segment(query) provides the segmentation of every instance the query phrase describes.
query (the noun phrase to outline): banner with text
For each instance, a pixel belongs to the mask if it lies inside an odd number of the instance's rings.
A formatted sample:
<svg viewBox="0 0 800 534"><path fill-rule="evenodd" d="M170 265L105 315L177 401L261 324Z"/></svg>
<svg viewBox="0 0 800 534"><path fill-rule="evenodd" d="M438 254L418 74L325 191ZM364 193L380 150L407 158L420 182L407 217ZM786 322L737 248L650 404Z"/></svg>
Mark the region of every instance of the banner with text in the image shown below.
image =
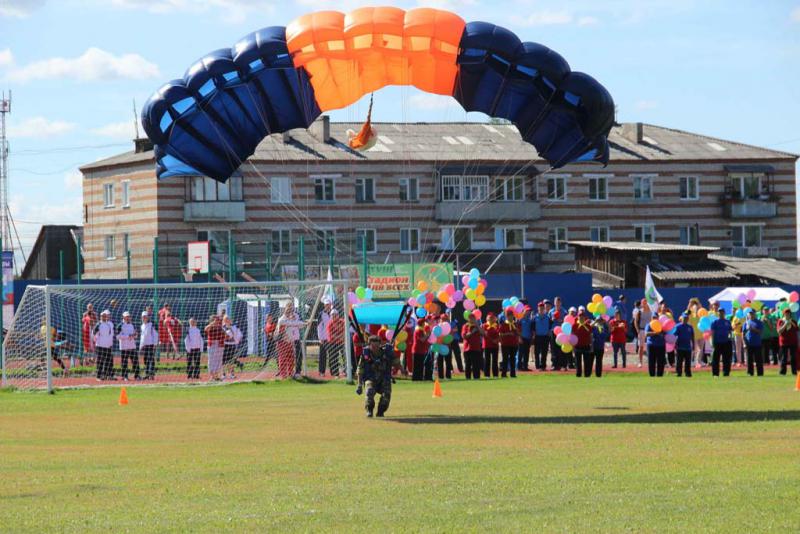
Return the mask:
<svg viewBox="0 0 800 534"><path fill-rule="evenodd" d="M453 263L405 263L403 264L370 264L368 268L367 287L372 288L375 299L407 299L420 281L425 281L431 290L436 291L442 286L453 282ZM341 277L346 279L361 280L363 265L347 265L340 268Z"/></svg>
<svg viewBox="0 0 800 534"><path fill-rule="evenodd" d="M2 297L3 309L2 309L4 325L9 326L13 318L14 312L14 274L13 263L14 259L12 251L2 251Z"/></svg>

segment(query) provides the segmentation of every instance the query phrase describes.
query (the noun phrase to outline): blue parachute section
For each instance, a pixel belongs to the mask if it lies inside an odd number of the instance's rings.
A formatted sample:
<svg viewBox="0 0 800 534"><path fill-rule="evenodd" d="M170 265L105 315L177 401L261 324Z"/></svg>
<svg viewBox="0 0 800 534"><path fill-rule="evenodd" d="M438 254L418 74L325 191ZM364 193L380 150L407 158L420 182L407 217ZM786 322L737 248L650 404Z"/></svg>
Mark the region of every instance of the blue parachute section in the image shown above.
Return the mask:
<svg viewBox="0 0 800 534"><path fill-rule="evenodd" d="M504 28L484 22L472 22L467 24L460 44L459 69L454 96L465 110L482 112L490 116L507 119L516 125L524 140L534 145L540 155L555 169L574 161L596 161L607 164L609 156L607 137L614 122L614 105L612 97L604 87L588 75L571 71L569 65L559 54L540 44L520 41L516 35Z"/></svg>
<svg viewBox="0 0 800 534"><path fill-rule="evenodd" d="M295 69L287 49L284 27L269 27L247 35L231 49L216 50L189 67L183 79L168 82L147 102L142 112L143 126L148 136L156 145L157 174L159 178L195 174L202 174L224 182L254 152L259 142L269 133L279 133L295 128L307 128L320 114L305 69Z"/></svg>

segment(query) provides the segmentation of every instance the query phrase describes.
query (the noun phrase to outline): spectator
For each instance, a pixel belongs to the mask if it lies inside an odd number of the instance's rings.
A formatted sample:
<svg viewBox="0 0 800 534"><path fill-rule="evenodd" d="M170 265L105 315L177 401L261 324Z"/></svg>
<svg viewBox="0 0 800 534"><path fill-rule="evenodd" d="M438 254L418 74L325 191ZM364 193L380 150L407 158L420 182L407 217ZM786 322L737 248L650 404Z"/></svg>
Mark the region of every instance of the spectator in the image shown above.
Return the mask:
<svg viewBox="0 0 800 534"><path fill-rule="evenodd" d="M318 369L320 377L324 377L328 363L328 351L330 339L328 333L328 325L331 319L331 313L333 310L331 301L329 297L323 297L323 308L319 314L317 322L317 335L319 342L319 358ZM330 373L333 374L332 368Z"/></svg>
<svg viewBox="0 0 800 534"><path fill-rule="evenodd" d="M113 324L110 320L110 310L104 310L100 316L100 321L95 327L93 333L93 338L97 356L96 364L97 380L115 380L113 369L113 356L114 328Z"/></svg>
<svg viewBox="0 0 800 534"><path fill-rule="evenodd" d="M341 366L345 362L344 355L344 344L345 324L343 319L336 309L330 309L325 331L328 364L330 369L330 373L332 377L342 376L344 373ZM324 376L324 372L320 376Z"/></svg>
<svg viewBox="0 0 800 534"><path fill-rule="evenodd" d="M279 377L286 378L292 376L292 367L294 364L295 377L299 377L299 363L302 359L302 354L297 353L300 337L300 333L299 328L307 323L300 320L295 310L293 302L289 301L285 306L283 315L278 319L276 332L278 355Z"/></svg>
<svg viewBox="0 0 800 534"><path fill-rule="evenodd" d="M498 327L498 333L502 354L501 378L506 378L508 374L514 379L516 376L516 363L515 359L519 346L519 329L512 311L508 309L505 319Z"/></svg>
<svg viewBox="0 0 800 534"><path fill-rule="evenodd" d="M743 326L744 333L743 339L747 352L747 369L748 375L753 376L754 372L754 367L758 376L763 376L764 369L764 365L761 336L763 331L763 324L756 316L756 311L751 308L748 314L748 317Z"/></svg>
<svg viewBox="0 0 800 534"><path fill-rule="evenodd" d="M222 327L220 317L216 315L211 315L208 320L208 323L204 329L206 337L208 360L209 380L219 381L222 379L221 375L223 364L224 345L225 333Z"/></svg>
<svg viewBox="0 0 800 534"><path fill-rule="evenodd" d="M93 355L95 350L93 335L94 328L97 322L97 315L93 308L93 304L90 303L86 305L86 310L83 314L82 319L82 352L79 358L80 364L82 367L84 355L91 361Z"/></svg>
<svg viewBox="0 0 800 534"><path fill-rule="evenodd" d="M626 298L624 294L620 294L614 306L615 316L617 311L620 312L620 319L627 322L628 318L628 313L626 303Z"/></svg>
<svg viewBox="0 0 800 534"><path fill-rule="evenodd" d="M645 347L650 345L645 331L653 317L646 299L642 299L640 302L640 306L633 313L634 329L638 342L639 367L643 366L644 353Z"/></svg>
<svg viewBox="0 0 800 534"><path fill-rule="evenodd" d="M606 342L609 338L610 333L608 324L602 316L596 318L592 324L593 328L592 333L592 339L595 373L597 377L602 377L602 368ZM584 376L587 377L591 375L592 369L592 360L590 357L588 364L584 363ZM615 309L615 315L620 313Z"/></svg>
<svg viewBox="0 0 800 534"><path fill-rule="evenodd" d="M542 371L546 370L547 362L548 347L550 344L550 336L553 326L552 321L546 310L546 306L545 302L539 302L537 306L537 311L531 320L532 324L534 347L535 368Z"/></svg>
<svg viewBox="0 0 800 534"><path fill-rule="evenodd" d="M487 321L483 328L484 330L483 342L484 352L484 375L487 377L492 376L496 379L499 375L499 364L498 360L499 344L499 326L496 317L492 312L487 315Z"/></svg>
<svg viewBox="0 0 800 534"><path fill-rule="evenodd" d="M699 322L700 318L698 314L701 307L698 297L694 297L689 300L685 313L688 314L687 324L692 328L694 333L693 354L695 361L696 367L699 368L702 366L703 356L704 338L703 333L699 328Z"/></svg>
<svg viewBox="0 0 800 534"><path fill-rule="evenodd" d="M578 337L574 347L576 376L581 377L584 366L591 370L591 362L594 357L592 342L592 326L587 313L585 310L581 310L572 328L572 334ZM585 376L589 377L590 371Z"/></svg>
<svg viewBox="0 0 800 534"><path fill-rule="evenodd" d="M525 313L518 322L520 342L517 357L517 366L519 371L529 371L530 350L533 337L533 322L532 318L534 313L532 310ZM538 364L535 364L535 368L539 368Z"/></svg>
<svg viewBox="0 0 800 534"><path fill-rule="evenodd" d="M648 372L651 377L659 376L663 376L666 363L666 353L665 334L659 327L656 331L650 322L643 329L645 339L643 344L647 346L648 366ZM642 309L646 308L646 303L642 303ZM657 322L657 319L652 319L653 323Z"/></svg>
<svg viewBox="0 0 800 534"><path fill-rule="evenodd" d="M165 305L165 307L160 314L160 341L164 354L173 354L177 357L179 354L178 344L181 338L182 330L180 321L172 315L169 305Z"/></svg>
<svg viewBox="0 0 800 534"><path fill-rule="evenodd" d="M446 379L451 379L453 372L452 351L448 350L447 354L442 355L441 353L437 354L437 370L439 380ZM449 324L449 317L445 314L441 314L438 318L439 325L445 324Z"/></svg>
<svg viewBox="0 0 800 534"><path fill-rule="evenodd" d="M413 340L413 362L412 381L433 380L433 361L430 354L430 345L429 340L430 332L427 327L425 318L419 318L414 331Z"/></svg>
<svg viewBox="0 0 800 534"><path fill-rule="evenodd" d="M638 354L640 345L639 342L638 329L637 331L636 323L638 320L638 316L641 310L641 304L640 300L634 300L634 308L631 314L631 318L629 322L629 333L632 340L634 344L634 352Z"/></svg>
<svg viewBox="0 0 800 534"><path fill-rule="evenodd" d="M792 315L791 311L788 307L784 309L783 316L777 323L777 331L779 338L779 344L781 353L780 370L780 375L785 375L789 366L793 375L797 374L796 358L797 354L798 330L798 325Z"/></svg>
<svg viewBox="0 0 800 534"><path fill-rule="evenodd" d="M717 307L717 319L711 323L712 340L714 348L712 358L712 370L713 376L719 376L720 359L722 360L723 376L730 376L732 353L732 343L731 339L732 327L730 321L726 318L724 309Z"/></svg>
<svg viewBox="0 0 800 534"><path fill-rule="evenodd" d="M232 381L236 378L234 370L237 367L243 370L243 365L238 360L238 348L243 336L239 328L234 324L229 316L226 316L223 321L223 329L225 336L223 343L223 380L229 377Z"/></svg>
<svg viewBox="0 0 800 534"><path fill-rule="evenodd" d="M552 370L556 371L561 370L562 366L567 366L564 360L563 353L559 345L556 341L556 336L554 332L555 327L562 324L567 313L565 309L561 306L561 298L556 296L552 305L548 300L545 300L545 307L551 321L550 340L550 346Z"/></svg>
<svg viewBox="0 0 800 534"><path fill-rule="evenodd" d="M464 343L465 371L467 380L473 379L480 379L481 370L483 366L482 349L482 339L484 332L482 328L478 323L474 315L470 314L467 319L467 323L463 326L461 335Z"/></svg>
<svg viewBox="0 0 800 534"><path fill-rule="evenodd" d="M128 368L129 361L131 365L135 380L141 380L139 360L136 341L137 337L136 330L131 320L131 314L126 310L122 315L122 322L117 331L117 336L121 360L121 372L123 381L129 381Z"/></svg>
<svg viewBox="0 0 800 534"><path fill-rule="evenodd" d="M184 339L184 344L187 354L187 379L200 379L200 363L203 346L203 338L201 332L197 326L197 322L195 318L190 318L186 337Z"/></svg>
<svg viewBox="0 0 800 534"><path fill-rule="evenodd" d="M628 326L626 321L622 317L620 312L617 308L613 319L609 323L610 337L613 353L613 363L612 368L617 368L618 364L618 355L621 355L621 360L622 368L626 368L626 362L627 354L626 347Z"/></svg>
<svg viewBox="0 0 800 534"><path fill-rule="evenodd" d="M63 372L63 376L66 377L69 372L60 356L60 346L58 342L58 333L55 327L50 326L50 353L51 351L50 357L59 365ZM42 341L46 347L48 342L47 337L46 317L42 317L41 323L40 334Z"/></svg>
<svg viewBox="0 0 800 534"><path fill-rule="evenodd" d="M451 325L451 334L453 338L450 344L450 351L452 355L459 373L464 373L464 365L462 361L462 354L460 344L462 340L461 333L461 327L454 314L451 311L450 327Z"/></svg>
<svg viewBox="0 0 800 534"><path fill-rule="evenodd" d="M762 323L763 327L761 336L762 342L763 359L765 364L772 364L777 365L779 361L779 355L778 336L776 328L776 319L769 307L764 306L761 311L759 318Z"/></svg>
<svg viewBox="0 0 800 534"><path fill-rule="evenodd" d="M150 316L147 311L143 311L141 318L142 322L140 328L140 336L139 349L142 354L145 371L145 375L142 380L154 380L156 371L155 366L155 350L159 340L158 333L150 320Z"/></svg>
<svg viewBox="0 0 800 534"><path fill-rule="evenodd" d="M736 367L741 367L745 361L744 352L743 327L746 319L743 316L743 312L740 310L733 314L732 315L731 320L733 344L733 356L732 358ZM740 318L740 312L742 315Z"/></svg>
<svg viewBox="0 0 800 534"><path fill-rule="evenodd" d="M686 378L692 376L691 366L692 362L692 355L694 351L695 339L695 334L694 329L689 323L689 314L685 311L679 318L679 323L675 329L675 334L676 338L675 347L677 351L676 366L677 376L681 377L685 371Z"/></svg>

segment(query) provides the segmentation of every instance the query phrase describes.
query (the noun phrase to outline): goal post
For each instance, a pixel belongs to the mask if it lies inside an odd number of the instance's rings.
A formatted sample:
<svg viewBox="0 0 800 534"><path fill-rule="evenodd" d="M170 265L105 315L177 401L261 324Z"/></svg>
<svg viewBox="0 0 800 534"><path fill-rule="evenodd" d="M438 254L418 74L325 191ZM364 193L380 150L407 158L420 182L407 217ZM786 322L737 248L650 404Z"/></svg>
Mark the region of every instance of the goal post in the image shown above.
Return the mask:
<svg viewBox="0 0 800 534"><path fill-rule="evenodd" d="M236 382L305 376L312 378L329 378L333 375L351 380L354 372L349 331L347 293L357 282L347 280L293 280L269 282L142 284L133 283L27 286L4 341L2 368L2 385L23 389L45 389L132 384L175 384ZM335 323L330 329L319 325L331 316L323 311L329 301ZM321 342L318 335L333 331L336 338Z"/></svg>

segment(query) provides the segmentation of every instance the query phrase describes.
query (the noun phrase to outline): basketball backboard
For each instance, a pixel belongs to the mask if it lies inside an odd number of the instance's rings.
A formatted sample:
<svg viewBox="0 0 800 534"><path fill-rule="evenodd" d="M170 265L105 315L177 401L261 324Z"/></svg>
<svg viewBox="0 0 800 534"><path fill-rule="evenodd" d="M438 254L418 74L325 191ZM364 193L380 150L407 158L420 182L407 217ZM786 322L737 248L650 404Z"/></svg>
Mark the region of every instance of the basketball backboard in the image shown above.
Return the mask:
<svg viewBox="0 0 800 534"><path fill-rule="evenodd" d="M188 242L187 270L199 274L205 274L209 272L209 242L207 241Z"/></svg>

